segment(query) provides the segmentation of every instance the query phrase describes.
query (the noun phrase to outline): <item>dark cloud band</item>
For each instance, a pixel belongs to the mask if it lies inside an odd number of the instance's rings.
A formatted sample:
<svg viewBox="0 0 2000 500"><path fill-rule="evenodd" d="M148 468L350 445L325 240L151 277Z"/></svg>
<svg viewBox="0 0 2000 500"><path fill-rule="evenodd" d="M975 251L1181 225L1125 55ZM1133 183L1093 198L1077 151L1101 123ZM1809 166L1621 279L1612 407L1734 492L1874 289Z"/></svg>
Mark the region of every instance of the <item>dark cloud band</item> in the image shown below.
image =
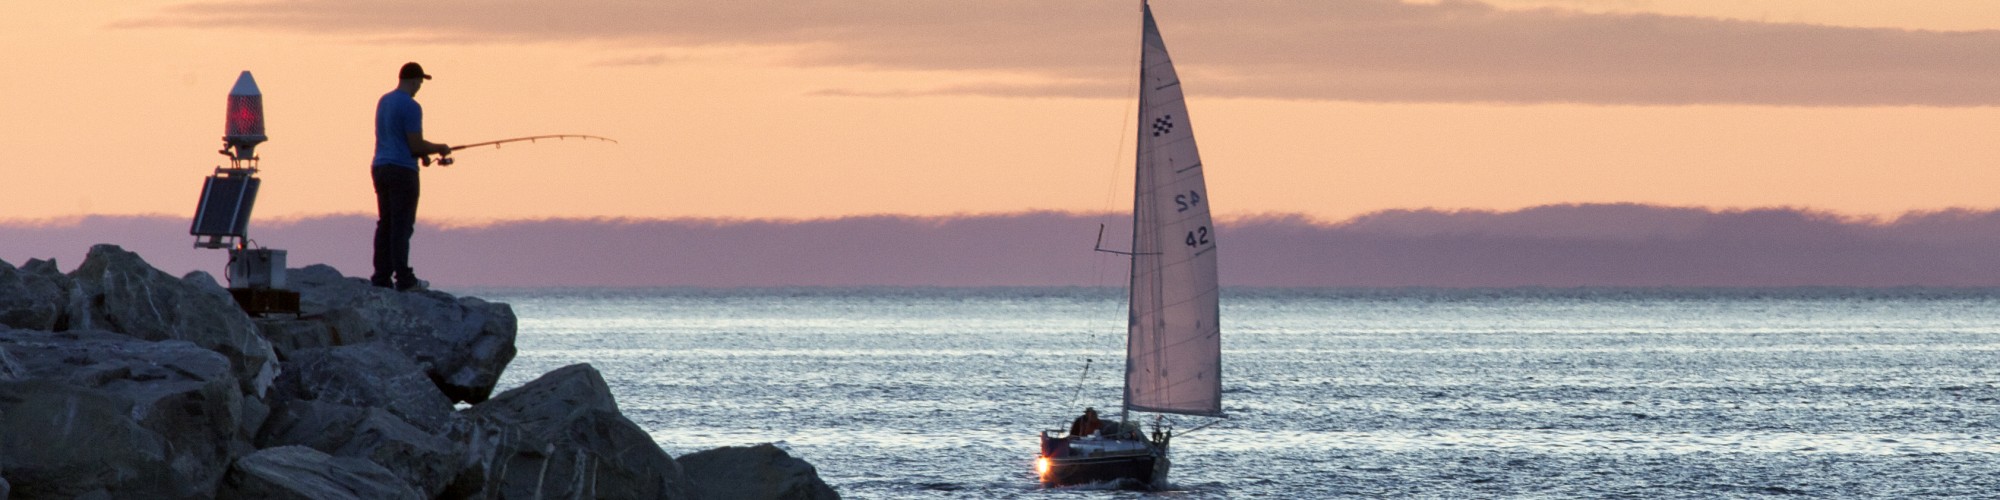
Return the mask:
<svg viewBox="0 0 2000 500"><path fill-rule="evenodd" d="M2000 103L2000 31L1944 32L1838 27L1638 14L1588 14L1559 10L1505 10L1466 0L1414 5L1391 0L1250 0L1226 2L1160 2L1155 8L1193 93L1229 97L1350 101L1638 104L1643 105L1734 104L1805 106L1988 106ZM473 43L592 43L640 50L716 46L762 46L788 49L797 65L1008 75L990 84L961 84L948 87L809 89L823 94L888 96L942 94L1111 97L1127 95L1138 22L1133 1L770 0L557 2L440 0L411 5L383 0L300 0L188 3L119 26L267 29L349 36L415 38ZM601 58L619 64L653 64L647 53ZM1016 83L1023 74L1045 83Z"/></svg>
<svg viewBox="0 0 2000 500"><path fill-rule="evenodd" d="M1517 211L1399 210L1380 212L1337 223L1321 223L1294 215L1217 220L1225 286L1357 287L1666 286L2000 286L2000 211L1966 210L1914 213L1891 219L1854 218L1796 209L1725 210L1629 205L1549 205ZM1034 213L947 217L870 216L798 221L679 219L559 219L502 221L471 227L422 225L423 244L414 249L413 261L427 278L448 286L1123 286L1127 261L1090 250L1099 223L1110 223L1104 241L1129 241L1115 214ZM187 245L185 217L92 217L56 224L0 223L1 260L54 257L72 266L91 244L110 242L141 253L154 265L177 274L198 268L217 272L219 255ZM368 232L374 217L348 214L262 223L258 241L289 250L293 266L325 262L350 273L368 268Z"/></svg>

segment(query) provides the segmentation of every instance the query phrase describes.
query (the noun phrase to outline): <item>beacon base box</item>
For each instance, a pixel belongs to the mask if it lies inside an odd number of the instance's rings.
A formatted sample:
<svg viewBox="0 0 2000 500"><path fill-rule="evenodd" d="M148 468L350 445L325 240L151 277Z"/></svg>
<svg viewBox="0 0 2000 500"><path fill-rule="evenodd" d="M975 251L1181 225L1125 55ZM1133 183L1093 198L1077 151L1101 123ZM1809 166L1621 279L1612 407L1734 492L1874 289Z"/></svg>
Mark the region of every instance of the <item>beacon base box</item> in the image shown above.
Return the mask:
<svg viewBox="0 0 2000 500"><path fill-rule="evenodd" d="M228 287L234 289L286 288L286 251L277 249L231 249L227 275Z"/></svg>

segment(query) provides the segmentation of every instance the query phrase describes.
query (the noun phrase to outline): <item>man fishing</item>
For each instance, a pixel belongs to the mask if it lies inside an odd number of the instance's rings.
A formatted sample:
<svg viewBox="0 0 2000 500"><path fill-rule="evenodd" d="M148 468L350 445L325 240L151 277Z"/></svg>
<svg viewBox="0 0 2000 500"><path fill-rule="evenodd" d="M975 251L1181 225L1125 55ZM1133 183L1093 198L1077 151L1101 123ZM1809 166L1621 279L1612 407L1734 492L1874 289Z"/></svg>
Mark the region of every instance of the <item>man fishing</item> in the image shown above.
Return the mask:
<svg viewBox="0 0 2000 500"><path fill-rule="evenodd" d="M402 291L422 289L427 285L417 278L409 264L410 241L414 228L419 195L419 158L431 154L446 155L452 150L448 145L425 141L422 124L422 107L413 99L424 83L431 78L418 63L410 62L400 67L398 88L383 95L378 102L375 120L375 152L371 169L378 210L378 221L374 236L372 285Z"/></svg>

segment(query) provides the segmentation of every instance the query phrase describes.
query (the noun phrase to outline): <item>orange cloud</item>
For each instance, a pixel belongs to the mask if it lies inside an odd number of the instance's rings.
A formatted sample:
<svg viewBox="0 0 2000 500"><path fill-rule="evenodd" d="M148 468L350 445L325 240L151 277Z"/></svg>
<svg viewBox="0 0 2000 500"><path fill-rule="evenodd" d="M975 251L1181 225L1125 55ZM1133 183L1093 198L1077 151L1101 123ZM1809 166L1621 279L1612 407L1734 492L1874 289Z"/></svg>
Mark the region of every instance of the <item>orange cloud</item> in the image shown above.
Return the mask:
<svg viewBox="0 0 2000 500"><path fill-rule="evenodd" d="M1948 32L1775 23L1672 15L1507 9L1461 0L1419 5L1388 0L1259 0L1255 1L1166 3L1154 6L1184 68L1211 95L1284 99L1396 102L1592 103L1657 105L1738 104L1805 106L1981 106L2000 104L1999 31ZM316 32L339 36L421 38L476 43L593 42L618 50L656 50L662 47L762 46L789 49L792 64L991 74L996 81L934 88L831 88L819 93L837 95L1125 96L1137 16L1131 2L1024 1L958 2L923 0L821 1L774 0L625 2L604 0L550 3L455 0L424 2L306 0L285 2L217 1L186 4L120 26L255 29ZM656 64L652 55L609 59L618 64Z"/></svg>

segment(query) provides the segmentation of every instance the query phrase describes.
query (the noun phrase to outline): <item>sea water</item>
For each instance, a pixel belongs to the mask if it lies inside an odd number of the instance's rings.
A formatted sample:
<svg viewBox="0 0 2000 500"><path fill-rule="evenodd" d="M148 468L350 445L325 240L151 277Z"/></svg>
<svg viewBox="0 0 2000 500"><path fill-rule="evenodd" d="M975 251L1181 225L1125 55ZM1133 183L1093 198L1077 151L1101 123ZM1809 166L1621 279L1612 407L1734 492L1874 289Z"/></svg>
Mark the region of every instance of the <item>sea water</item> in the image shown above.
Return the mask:
<svg viewBox="0 0 2000 500"><path fill-rule="evenodd" d="M2000 290L1865 289L1697 290L1602 289L1372 290L1226 289L1222 301L1225 420L1173 440L1171 490L1152 494L1171 498L1508 497L1663 498L1798 497L2000 497ZM1122 290L1100 288L590 289L482 290L476 295L512 304L519 319L518 355L501 381L503 390L565 365L590 362L602 372L624 413L674 456L719 446L774 442L816 466L820 476L848 498L1128 498L1142 493L1085 488L1041 489L1031 468L1039 431L1062 428L1087 405L1118 416L1126 314ZM1171 416L1165 422L1185 431L1213 419Z"/></svg>

